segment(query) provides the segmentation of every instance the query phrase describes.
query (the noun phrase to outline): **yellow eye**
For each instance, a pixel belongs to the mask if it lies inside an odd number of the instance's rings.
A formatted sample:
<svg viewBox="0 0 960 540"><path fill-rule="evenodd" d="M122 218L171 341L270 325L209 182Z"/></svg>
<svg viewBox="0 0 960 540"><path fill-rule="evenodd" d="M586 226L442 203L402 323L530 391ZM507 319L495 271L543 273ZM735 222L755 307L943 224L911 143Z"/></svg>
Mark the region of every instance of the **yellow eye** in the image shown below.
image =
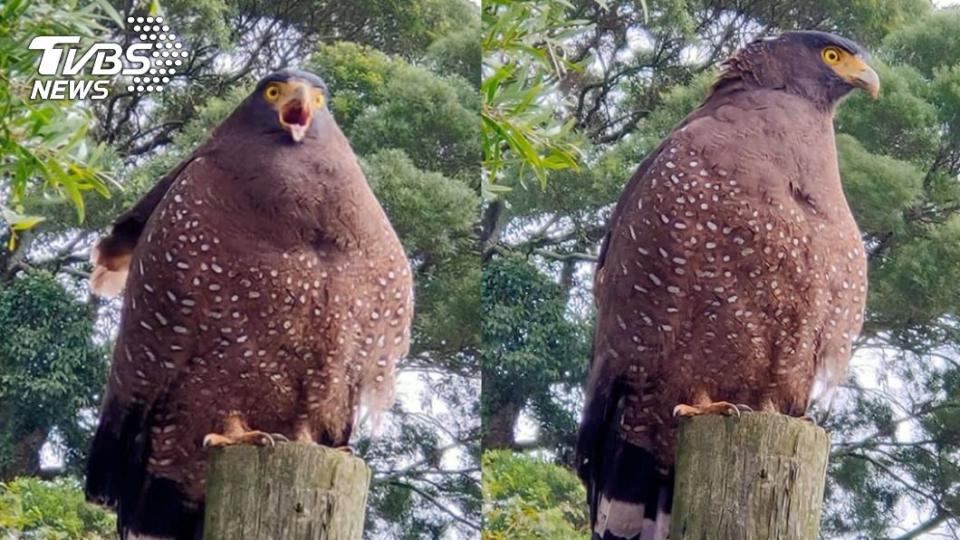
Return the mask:
<svg viewBox="0 0 960 540"><path fill-rule="evenodd" d="M822 58L827 64L834 65L839 63L841 59L841 52L838 48L834 47L828 47L822 50Z"/></svg>
<svg viewBox="0 0 960 540"><path fill-rule="evenodd" d="M269 85L264 92L265 98L269 101L274 101L278 99L281 93L279 87L275 85Z"/></svg>
<svg viewBox="0 0 960 540"><path fill-rule="evenodd" d="M324 106L325 102L325 98L324 98L323 94L317 93L314 97L314 105L319 108Z"/></svg>

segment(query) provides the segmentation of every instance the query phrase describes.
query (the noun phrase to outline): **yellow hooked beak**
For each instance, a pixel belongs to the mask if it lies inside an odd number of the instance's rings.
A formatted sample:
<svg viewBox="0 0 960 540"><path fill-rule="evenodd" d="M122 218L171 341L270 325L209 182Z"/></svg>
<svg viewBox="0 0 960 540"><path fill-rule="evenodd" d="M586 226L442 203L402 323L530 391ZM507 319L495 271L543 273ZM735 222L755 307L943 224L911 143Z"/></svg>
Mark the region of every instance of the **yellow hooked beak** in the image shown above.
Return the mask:
<svg viewBox="0 0 960 540"><path fill-rule="evenodd" d="M850 82L854 85L867 91L873 99L878 99L880 90L880 81L878 75L871 67L864 65L864 69L853 76Z"/></svg>
<svg viewBox="0 0 960 540"><path fill-rule="evenodd" d="M849 54L844 54L838 64L831 66L836 73L853 86L864 90L869 93L873 99L877 99L880 91L880 81L876 72L859 55Z"/></svg>

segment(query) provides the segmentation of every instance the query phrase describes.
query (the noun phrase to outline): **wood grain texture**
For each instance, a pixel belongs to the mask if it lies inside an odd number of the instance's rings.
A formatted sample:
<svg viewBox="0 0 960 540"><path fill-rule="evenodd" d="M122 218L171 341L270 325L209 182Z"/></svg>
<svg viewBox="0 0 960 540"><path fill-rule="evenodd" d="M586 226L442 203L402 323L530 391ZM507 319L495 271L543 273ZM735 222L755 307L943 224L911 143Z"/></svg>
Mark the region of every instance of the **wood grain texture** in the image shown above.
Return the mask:
<svg viewBox="0 0 960 540"><path fill-rule="evenodd" d="M672 511L671 540L816 540L819 528L829 447L829 437L823 429L805 421L783 415L766 413L745 413L740 417L703 416L682 420L677 443L676 478Z"/></svg>
<svg viewBox="0 0 960 540"><path fill-rule="evenodd" d="M208 476L204 536L204 540L228 540L241 538L251 540L359 540L362 536L365 508L371 471L361 459L338 450L301 443L279 443L274 447L233 446L212 451Z"/></svg>

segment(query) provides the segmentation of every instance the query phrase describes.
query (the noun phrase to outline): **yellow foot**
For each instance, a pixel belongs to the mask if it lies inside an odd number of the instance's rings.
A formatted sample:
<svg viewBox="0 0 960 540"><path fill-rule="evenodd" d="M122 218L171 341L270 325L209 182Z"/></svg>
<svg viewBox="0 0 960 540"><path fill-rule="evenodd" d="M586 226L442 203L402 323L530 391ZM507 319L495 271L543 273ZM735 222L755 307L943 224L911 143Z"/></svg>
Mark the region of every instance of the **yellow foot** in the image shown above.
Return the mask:
<svg viewBox="0 0 960 540"><path fill-rule="evenodd" d="M719 402L711 402L698 405L691 405L681 404L676 406L673 411L673 416L686 417L690 417L699 415L712 414L735 415L739 418L741 410L746 411L752 411L751 407L744 405L737 405L727 402L721 401Z"/></svg>
<svg viewBox="0 0 960 540"><path fill-rule="evenodd" d="M276 433L272 434L256 430L251 430L241 414L236 411L231 411L227 416L224 422L224 433L209 433L203 438L203 447L221 447L240 444L248 444L260 446L275 446L276 441L288 442L289 440L284 435Z"/></svg>
<svg viewBox="0 0 960 540"><path fill-rule="evenodd" d="M286 442L287 438L280 434L272 434L260 431L247 431L238 436L231 436L214 433L207 434L203 440L203 447L220 447L241 444L248 444L260 446L275 446L276 441Z"/></svg>

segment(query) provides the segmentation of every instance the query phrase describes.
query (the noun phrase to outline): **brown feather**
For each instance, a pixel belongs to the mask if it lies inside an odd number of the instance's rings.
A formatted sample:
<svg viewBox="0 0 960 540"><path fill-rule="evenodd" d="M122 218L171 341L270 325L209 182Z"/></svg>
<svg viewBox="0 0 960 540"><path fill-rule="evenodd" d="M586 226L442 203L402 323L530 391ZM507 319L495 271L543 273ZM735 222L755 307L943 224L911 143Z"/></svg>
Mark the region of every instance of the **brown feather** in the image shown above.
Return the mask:
<svg viewBox="0 0 960 540"><path fill-rule="evenodd" d="M183 169L196 157L192 155L179 164L152 187L150 191L132 208L117 218L112 224L110 233L99 241L92 252L91 261L94 267L90 280L91 290L96 295L109 298L118 296L125 287L132 253L149 218L167 191Z"/></svg>

